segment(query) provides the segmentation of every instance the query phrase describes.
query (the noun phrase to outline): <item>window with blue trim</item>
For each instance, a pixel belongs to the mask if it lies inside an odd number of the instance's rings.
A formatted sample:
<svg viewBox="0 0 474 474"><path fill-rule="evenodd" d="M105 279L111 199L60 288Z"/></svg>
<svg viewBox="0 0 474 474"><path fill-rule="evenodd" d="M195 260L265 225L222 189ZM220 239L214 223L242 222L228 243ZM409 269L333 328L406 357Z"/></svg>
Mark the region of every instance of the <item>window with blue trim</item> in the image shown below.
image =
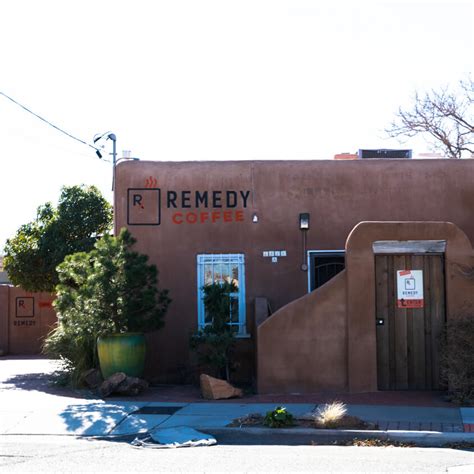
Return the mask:
<svg viewBox="0 0 474 474"><path fill-rule="evenodd" d="M232 282L237 287L238 291L231 294L231 307L229 324L234 330L237 336L243 336L247 335L246 328L245 287L245 263L244 254L202 254L197 256L197 275L198 279L197 283L198 295L198 325L201 329L211 322L206 314L203 299L203 286L215 283Z"/></svg>

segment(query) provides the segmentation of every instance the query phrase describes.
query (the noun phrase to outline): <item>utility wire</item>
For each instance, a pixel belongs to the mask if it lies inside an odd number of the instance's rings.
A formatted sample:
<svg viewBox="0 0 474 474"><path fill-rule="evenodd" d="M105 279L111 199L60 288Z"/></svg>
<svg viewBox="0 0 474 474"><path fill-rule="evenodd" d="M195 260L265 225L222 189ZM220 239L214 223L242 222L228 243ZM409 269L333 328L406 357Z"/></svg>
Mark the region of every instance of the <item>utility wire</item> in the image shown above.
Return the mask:
<svg viewBox="0 0 474 474"><path fill-rule="evenodd" d="M3 92L0 91L0 94L29 113L33 115L55 129L69 137L85 145L90 147L96 151L100 151L100 149L88 143L87 142L76 137L50 122L15 100Z"/></svg>

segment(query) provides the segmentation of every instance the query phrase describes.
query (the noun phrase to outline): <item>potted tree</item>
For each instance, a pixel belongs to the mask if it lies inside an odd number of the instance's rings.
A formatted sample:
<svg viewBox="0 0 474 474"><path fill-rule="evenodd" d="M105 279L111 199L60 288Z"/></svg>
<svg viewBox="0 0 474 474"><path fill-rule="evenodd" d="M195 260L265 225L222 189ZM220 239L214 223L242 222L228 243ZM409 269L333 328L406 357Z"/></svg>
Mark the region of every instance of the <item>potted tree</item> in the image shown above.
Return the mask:
<svg viewBox="0 0 474 474"><path fill-rule="evenodd" d="M57 296L54 303L58 316L58 325L47 338L45 346L46 351L60 356L68 362L77 382L82 371L99 366L105 379L115 372L123 372L127 375L140 377L143 372L145 356L145 340L144 333L156 330L164 326L163 318L171 301L166 290L160 290L157 286L158 271L155 266L147 263L148 257L131 250L135 240L125 228L117 237L105 236L95 244L94 249L87 253L82 252L67 257L58 268L59 283L56 289Z"/></svg>

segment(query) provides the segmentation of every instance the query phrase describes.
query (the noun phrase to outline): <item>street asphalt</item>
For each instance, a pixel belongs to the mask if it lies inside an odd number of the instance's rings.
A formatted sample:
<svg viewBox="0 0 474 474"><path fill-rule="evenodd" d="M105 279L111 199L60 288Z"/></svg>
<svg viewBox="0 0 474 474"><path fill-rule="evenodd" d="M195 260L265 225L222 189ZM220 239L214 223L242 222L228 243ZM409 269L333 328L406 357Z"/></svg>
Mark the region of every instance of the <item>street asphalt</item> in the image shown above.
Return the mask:
<svg viewBox="0 0 474 474"><path fill-rule="evenodd" d="M426 446L440 446L450 443L474 442L474 408L464 407L433 407L378 405L348 405L348 414L378 425L378 430L326 430L311 428L295 428L279 429L248 427L227 427L234 420L253 413L263 414L275 408L276 403L246 403L244 399L226 403L204 402L180 402L153 400L142 401L95 398L88 392L68 393L44 389L44 385L35 386L22 377L41 370L51 370L52 362L41 359L36 364L32 359L22 366L18 359L2 357L0 363L0 435L52 435L106 438L131 438L154 429L187 426L214 435L218 442L249 444L267 444L270 439L276 444L307 444L309 440L322 443L330 443L338 440L375 438L413 443ZM286 408L296 417L307 416L318 408L318 404L306 403L286 403Z"/></svg>

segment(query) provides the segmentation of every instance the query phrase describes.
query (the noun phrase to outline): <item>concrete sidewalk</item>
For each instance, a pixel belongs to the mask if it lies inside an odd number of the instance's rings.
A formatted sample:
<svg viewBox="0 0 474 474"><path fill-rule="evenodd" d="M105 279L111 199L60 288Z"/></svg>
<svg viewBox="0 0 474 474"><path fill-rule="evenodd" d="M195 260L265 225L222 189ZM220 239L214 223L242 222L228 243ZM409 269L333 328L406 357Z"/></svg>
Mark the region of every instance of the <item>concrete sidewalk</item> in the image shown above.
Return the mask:
<svg viewBox="0 0 474 474"><path fill-rule="evenodd" d="M464 432L463 425L474 417L474 408L455 409L388 406L379 407L356 405L349 406L349 413L364 420L379 423L379 430L373 431L343 430L321 430L310 428L291 428L284 430L265 428L227 428L229 424L235 419L251 413L263 414L275 408L275 404L215 403L187 403L109 401L85 399L50 399L48 403L40 402L12 407L2 395L2 404L0 408L0 435L66 435L96 437L131 437L158 427L165 428L180 426L189 426L227 439L236 436L243 440L276 435L285 435L297 443L298 438L305 439L346 439L351 437L393 439L433 445L465 441L474 443L474 433ZM287 404L286 408L297 417L314 411L317 406L309 404Z"/></svg>
<svg viewBox="0 0 474 474"><path fill-rule="evenodd" d="M158 427L188 426L205 431L224 438L232 437L254 439L259 436L263 438L278 433L286 435L288 439L327 438L355 437L362 438L374 437L417 441L424 440L435 445L446 443L467 441L474 444L474 408L365 404L348 404L348 413L378 425L378 431L336 430L320 430L312 428L291 428L284 430L265 428L232 428L226 427L235 419L253 413L264 414L279 405L284 405L294 416L298 417L315 411L319 403L277 403L273 397L272 402L257 403L244 399L228 401L224 403L199 401L162 401L149 395L147 400L104 400L93 397L90 392L75 392L52 389L47 384L48 377L42 374L32 378L35 370L44 370L44 363L29 361L21 372L19 363L9 363L4 357L0 361L0 435L62 435L104 437L131 437Z"/></svg>

